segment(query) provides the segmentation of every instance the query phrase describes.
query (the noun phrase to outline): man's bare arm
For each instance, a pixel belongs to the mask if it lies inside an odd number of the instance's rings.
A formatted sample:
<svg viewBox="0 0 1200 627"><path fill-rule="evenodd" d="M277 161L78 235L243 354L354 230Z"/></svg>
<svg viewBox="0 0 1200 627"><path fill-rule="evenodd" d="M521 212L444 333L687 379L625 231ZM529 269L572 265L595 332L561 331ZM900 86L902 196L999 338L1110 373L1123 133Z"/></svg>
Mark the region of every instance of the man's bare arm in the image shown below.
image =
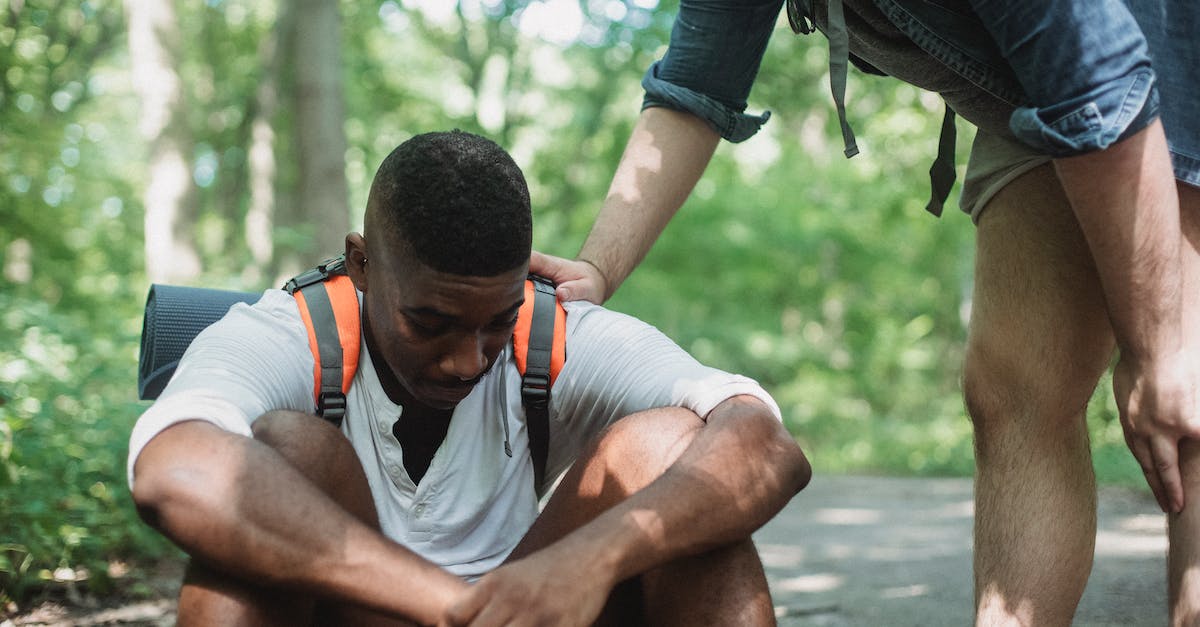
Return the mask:
<svg viewBox="0 0 1200 627"><path fill-rule="evenodd" d="M667 224L686 199L704 171L720 138L708 123L691 114L660 107L651 107L642 112L628 142L599 215L578 256L577 262L535 255L531 265L531 272L545 275L559 283L559 297L563 300L588 300L600 304L609 298L643 258Z"/></svg>
<svg viewBox="0 0 1200 627"><path fill-rule="evenodd" d="M553 620L555 624L574 625L591 624L614 584L677 559L744 540L773 517L807 483L811 475L809 464L792 437L761 401L750 397L735 397L716 407L687 447L665 473L649 485L551 545L503 567L481 580L448 614L441 625L501 624L508 616Z"/></svg>
<svg viewBox="0 0 1200 627"><path fill-rule="evenodd" d="M1159 503L1165 511L1180 511L1185 504L1178 462L1178 443L1181 438L1200 436L1200 416L1196 416L1196 374L1184 345L1181 285L1181 232L1177 191L1161 123L1156 123L1105 150L1055 161L1056 169L1095 259L1121 356L1114 374L1114 391L1130 448L1138 460Z"/></svg>
<svg viewBox="0 0 1200 627"><path fill-rule="evenodd" d="M334 502L269 446L250 438L226 432L207 422L191 421L175 424L154 437L141 452L135 466L134 499L146 520L182 547L191 556L228 573L259 584L287 586L353 602L386 613L432 624L452 598L466 588L462 581L393 542Z"/></svg>

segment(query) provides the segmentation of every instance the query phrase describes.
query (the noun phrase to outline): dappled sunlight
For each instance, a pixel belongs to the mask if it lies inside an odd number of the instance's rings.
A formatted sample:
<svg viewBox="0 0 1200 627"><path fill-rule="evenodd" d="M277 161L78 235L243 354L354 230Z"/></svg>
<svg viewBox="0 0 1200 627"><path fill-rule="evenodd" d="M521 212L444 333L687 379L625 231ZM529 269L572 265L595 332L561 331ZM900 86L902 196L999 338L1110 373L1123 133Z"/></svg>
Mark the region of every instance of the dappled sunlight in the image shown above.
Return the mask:
<svg viewBox="0 0 1200 627"><path fill-rule="evenodd" d="M814 520L820 524L843 525L866 525L879 523L883 515L879 510L855 508L826 508L815 511Z"/></svg>
<svg viewBox="0 0 1200 627"><path fill-rule="evenodd" d="M1166 520L1164 515L1160 514L1141 514L1122 518L1117 526L1119 530L1126 532L1137 533L1135 532L1161 534L1166 530Z"/></svg>
<svg viewBox="0 0 1200 627"><path fill-rule="evenodd" d="M828 573L806 575L788 578L775 583L774 588L782 591L793 592L805 592L809 593L830 591L841 587L846 584L844 576Z"/></svg>
<svg viewBox="0 0 1200 627"><path fill-rule="evenodd" d="M1132 534L1101 530L1097 533L1095 553L1098 556L1137 556L1142 555L1149 556L1164 555L1169 545L1166 536L1161 534L1154 535Z"/></svg>
<svg viewBox="0 0 1200 627"><path fill-rule="evenodd" d="M807 551L802 547L789 544L779 544L757 543L756 547L766 568L785 568L798 566L806 559Z"/></svg>
<svg viewBox="0 0 1200 627"><path fill-rule="evenodd" d="M1168 547L1166 519L1163 514L1137 514L1119 518L1109 525L1103 526L1097 532L1095 552L1096 556L1131 557L1144 556L1151 557L1164 555Z"/></svg>
<svg viewBox="0 0 1200 627"><path fill-rule="evenodd" d="M930 587L926 584L915 584L913 585L902 586L884 589L880 594L881 597L887 599L910 598L929 595Z"/></svg>

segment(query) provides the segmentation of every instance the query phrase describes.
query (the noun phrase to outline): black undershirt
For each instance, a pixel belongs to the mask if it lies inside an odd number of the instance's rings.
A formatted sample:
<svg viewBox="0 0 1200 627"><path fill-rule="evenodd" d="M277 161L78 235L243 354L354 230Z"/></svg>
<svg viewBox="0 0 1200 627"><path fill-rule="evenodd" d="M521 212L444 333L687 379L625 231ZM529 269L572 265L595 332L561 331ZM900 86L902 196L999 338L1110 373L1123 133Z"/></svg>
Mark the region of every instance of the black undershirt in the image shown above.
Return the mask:
<svg viewBox="0 0 1200 627"><path fill-rule="evenodd" d="M390 401L402 407L402 415L394 424L392 430L402 449L405 469L415 484L419 483L426 473L434 455L446 436L453 410L434 409L417 402L397 379L377 349L366 308L362 312L364 333L367 349L381 385Z"/></svg>
<svg viewBox="0 0 1200 627"><path fill-rule="evenodd" d="M426 473L434 455L445 438L453 411L449 410L418 410L406 407L401 416L394 424L392 430L402 449L404 466L413 483L418 484Z"/></svg>

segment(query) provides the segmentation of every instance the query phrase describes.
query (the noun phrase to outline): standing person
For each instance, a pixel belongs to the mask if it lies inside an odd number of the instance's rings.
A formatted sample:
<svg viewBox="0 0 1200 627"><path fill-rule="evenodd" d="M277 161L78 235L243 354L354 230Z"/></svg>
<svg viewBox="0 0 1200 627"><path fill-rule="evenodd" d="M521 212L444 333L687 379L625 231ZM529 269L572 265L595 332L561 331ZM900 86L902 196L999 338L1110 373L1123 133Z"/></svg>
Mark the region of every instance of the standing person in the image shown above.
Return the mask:
<svg viewBox="0 0 1200 627"><path fill-rule="evenodd" d="M787 0L789 21L797 32L809 32L809 19L829 38L833 92L849 156L857 151L843 105L847 62L940 93L949 108L978 127L960 202L977 223L975 287L963 377L965 402L976 431L975 599L978 624L1069 624L1091 570L1096 526L1096 492L1085 421L1086 403L1116 348L1119 352L1113 383L1126 439L1169 523L1170 610L1176 623L1200 622L1200 581L1184 575L1200 564L1200 458L1196 360L1200 350L1200 120L1194 109L1200 77L1200 4L1184 0L1019 0L1013 1ZM701 176L720 138L739 142L754 134L768 117L745 114L747 98L783 1L682 0L666 55L645 73L645 102L599 216L576 261L534 255L533 270L558 280L560 298L605 301L636 266ZM953 178L935 176L935 214Z"/></svg>
<svg viewBox="0 0 1200 627"><path fill-rule="evenodd" d="M238 305L194 340L159 399L137 420L131 439L128 474L135 501L144 518L192 557L178 602L182 625L302 624L577 625L601 624L770 625L775 621L765 575L749 535L778 512L809 479L808 462L781 422L777 405L756 382L701 365L651 326L588 303L565 304L565 360L550 390L548 450L544 476L535 469L513 336L525 292L532 229L528 190L519 168L499 146L481 137L457 131L416 136L395 149L380 167L370 190L363 233L345 238L351 312L362 308L359 363L343 399L340 428L314 415L315 361L297 298L272 289L254 306ZM569 465L570 469L539 514L538 498Z"/></svg>

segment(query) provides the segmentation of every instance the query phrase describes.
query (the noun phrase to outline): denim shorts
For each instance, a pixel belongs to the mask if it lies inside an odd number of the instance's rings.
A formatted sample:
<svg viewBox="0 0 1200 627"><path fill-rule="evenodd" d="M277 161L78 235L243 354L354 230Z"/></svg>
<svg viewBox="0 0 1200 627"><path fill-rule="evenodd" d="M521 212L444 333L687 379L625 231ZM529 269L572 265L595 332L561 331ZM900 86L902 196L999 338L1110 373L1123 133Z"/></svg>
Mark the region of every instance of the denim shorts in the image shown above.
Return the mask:
<svg viewBox="0 0 1200 627"><path fill-rule="evenodd" d="M1200 32L1200 4L1194 0L1074 0L1042 5L1038 2L970 3L965 0L844 0L850 51L891 75L941 95L952 108L978 128L959 205L974 218L995 192L1019 175L1052 159L1100 150L1141 130L1158 116L1165 127L1177 179L1200 186L1200 117L1188 114L1200 92L1200 49L1192 34ZM809 2L808 14L822 31L829 21L823 2Z"/></svg>
<svg viewBox="0 0 1200 627"><path fill-rule="evenodd" d="M1146 38L1159 94L1159 114L1166 134L1176 180L1200 187L1200 107L1196 104L1200 96L1200 44L1193 34L1200 33L1200 3L1172 12L1163 10L1162 3L1130 0L1129 5ZM989 200L1013 179L1050 160L1049 156L1017 140L1013 136L981 129L975 136L960 199L960 207L976 221Z"/></svg>
<svg viewBox="0 0 1200 627"><path fill-rule="evenodd" d="M1128 0L1129 6L1147 39L1160 97L1160 116L1166 134L1176 178L1193 186L1200 186L1200 74L1200 2L1189 0L1172 2L1168 1Z"/></svg>

